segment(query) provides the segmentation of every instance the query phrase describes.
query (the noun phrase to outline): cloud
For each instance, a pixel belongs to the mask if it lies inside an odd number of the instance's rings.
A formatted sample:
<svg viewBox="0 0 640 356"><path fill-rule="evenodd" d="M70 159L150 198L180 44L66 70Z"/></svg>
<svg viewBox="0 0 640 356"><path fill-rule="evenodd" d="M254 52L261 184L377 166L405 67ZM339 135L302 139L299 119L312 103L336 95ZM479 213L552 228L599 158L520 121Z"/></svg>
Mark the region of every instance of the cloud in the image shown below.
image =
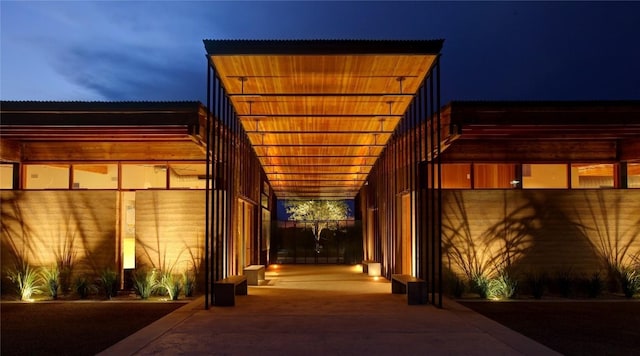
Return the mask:
<svg viewBox="0 0 640 356"><path fill-rule="evenodd" d="M72 82L97 92L107 100L202 100L205 84L204 58L202 62L202 70L198 71L192 61L178 61L176 57L172 56L171 49L158 49L143 51L138 48L124 45L104 47L87 47L75 45L59 53L56 60L53 64L55 69Z"/></svg>

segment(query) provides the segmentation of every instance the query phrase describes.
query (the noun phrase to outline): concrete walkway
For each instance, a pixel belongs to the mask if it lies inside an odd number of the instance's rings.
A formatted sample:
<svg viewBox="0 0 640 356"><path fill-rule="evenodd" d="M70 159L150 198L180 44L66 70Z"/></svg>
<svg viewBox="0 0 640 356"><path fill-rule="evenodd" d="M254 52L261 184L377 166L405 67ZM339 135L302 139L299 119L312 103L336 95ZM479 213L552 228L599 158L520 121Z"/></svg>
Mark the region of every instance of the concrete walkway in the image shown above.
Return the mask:
<svg viewBox="0 0 640 356"><path fill-rule="evenodd" d="M235 307L213 307L204 311L204 298L199 299L181 308L107 349L101 355L378 355L412 355L435 354L464 355L558 355L554 351L446 298L443 310L430 305L408 306L404 295L392 295L390 282L383 278L376 281L353 266L297 265L282 265L277 269L270 268L266 274L267 283L260 286L249 286L249 296L237 296Z"/></svg>

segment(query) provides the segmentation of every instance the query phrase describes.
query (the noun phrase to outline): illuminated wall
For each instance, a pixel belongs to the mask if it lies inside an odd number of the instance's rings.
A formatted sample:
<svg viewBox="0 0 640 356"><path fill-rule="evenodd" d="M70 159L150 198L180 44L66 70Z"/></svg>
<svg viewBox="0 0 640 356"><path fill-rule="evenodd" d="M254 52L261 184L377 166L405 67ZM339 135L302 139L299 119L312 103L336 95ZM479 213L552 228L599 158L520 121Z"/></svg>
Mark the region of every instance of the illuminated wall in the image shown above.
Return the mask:
<svg viewBox="0 0 640 356"><path fill-rule="evenodd" d="M640 191L628 190L443 190L443 265L460 274L479 271L491 274L498 268L509 264L519 272L543 271L551 273L563 269L570 268L577 273L590 273L606 269L606 263L628 264L640 257Z"/></svg>
<svg viewBox="0 0 640 356"><path fill-rule="evenodd" d="M2 271L4 276L8 268L13 267L18 260L23 259L36 266L49 266L56 263L57 259L69 253L73 255L74 275L82 275L93 276L106 267L117 269L117 241L116 237L117 215L117 191L6 191L0 192L2 211Z"/></svg>
<svg viewBox="0 0 640 356"><path fill-rule="evenodd" d="M202 267L203 262L205 207L205 195L204 191L184 190L160 190L156 191L142 190L136 192L136 248L136 268L146 267L159 269L165 271L171 271L178 274L188 270L193 272L194 266L198 272Z"/></svg>

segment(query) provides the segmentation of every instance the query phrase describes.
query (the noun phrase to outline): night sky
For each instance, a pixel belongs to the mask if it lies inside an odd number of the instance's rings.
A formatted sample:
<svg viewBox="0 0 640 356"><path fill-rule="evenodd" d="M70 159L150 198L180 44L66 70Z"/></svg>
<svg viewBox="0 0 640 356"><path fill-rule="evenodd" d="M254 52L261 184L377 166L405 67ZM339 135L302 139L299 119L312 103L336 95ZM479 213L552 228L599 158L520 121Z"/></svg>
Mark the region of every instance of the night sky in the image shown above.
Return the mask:
<svg viewBox="0 0 640 356"><path fill-rule="evenodd" d="M640 2L605 3L583 2L551 3L413 2L335 2L313 1L285 2L118 2L15 2L2 0L0 4L0 61L0 99L5 100L198 100L205 102L206 60L202 39L445 39L442 61L442 104L452 100L553 100L640 99Z"/></svg>

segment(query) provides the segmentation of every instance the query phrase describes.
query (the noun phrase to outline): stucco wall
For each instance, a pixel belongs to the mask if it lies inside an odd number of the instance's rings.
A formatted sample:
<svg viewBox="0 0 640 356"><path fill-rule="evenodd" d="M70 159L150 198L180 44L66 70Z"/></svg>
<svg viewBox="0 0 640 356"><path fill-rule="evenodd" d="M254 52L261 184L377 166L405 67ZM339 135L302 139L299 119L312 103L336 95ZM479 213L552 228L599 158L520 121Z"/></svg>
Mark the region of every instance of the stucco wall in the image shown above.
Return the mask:
<svg viewBox="0 0 640 356"><path fill-rule="evenodd" d="M59 258L69 255L73 256L73 275L97 276L99 271L107 267L117 269L116 259L117 191L93 191L0 191L1 205L2 271L4 277L8 268L14 267L16 262L23 259L35 266L52 266Z"/></svg>
<svg viewBox="0 0 640 356"><path fill-rule="evenodd" d="M444 190L443 195L443 240L444 246L443 265L460 274L479 271L491 273L507 263L518 272L552 272L570 269L577 273L591 273L606 269L607 263L627 265L640 256L640 190Z"/></svg>

